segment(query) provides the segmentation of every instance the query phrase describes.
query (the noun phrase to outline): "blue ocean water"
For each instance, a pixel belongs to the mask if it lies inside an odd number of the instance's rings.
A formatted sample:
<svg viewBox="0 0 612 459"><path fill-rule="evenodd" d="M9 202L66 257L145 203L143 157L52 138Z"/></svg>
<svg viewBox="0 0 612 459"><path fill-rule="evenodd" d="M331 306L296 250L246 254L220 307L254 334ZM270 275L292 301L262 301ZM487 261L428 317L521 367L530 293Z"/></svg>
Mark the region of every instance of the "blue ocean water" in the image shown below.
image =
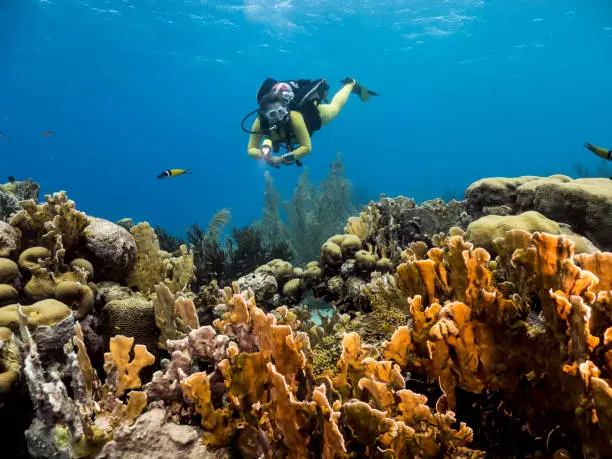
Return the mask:
<svg viewBox="0 0 612 459"><path fill-rule="evenodd" d="M231 0L1 0L0 7L0 130L11 140L0 140L0 176L31 177L41 184L43 194L63 189L88 214L115 220L125 217L157 223L178 234L192 223L206 224L216 210L227 206L232 212L234 225L243 225L261 217L265 170L269 170L281 194L288 199L301 171L296 166L273 170L246 156L248 137L239 128L241 117L256 106L255 93L264 78L328 78L332 92L340 88L339 80L350 75L382 95L365 104L353 95L338 118L313 136L313 151L304 161L314 181L324 178L337 152L342 152L348 177L361 197L406 195L421 200L464 189L470 182L485 176L542 175L556 173L574 174L577 161L595 170L601 161L582 147L584 141L612 148L612 4L606 0L452 0L442 1L420 0ZM193 167L193 175L162 181L155 178L162 169Z"/></svg>

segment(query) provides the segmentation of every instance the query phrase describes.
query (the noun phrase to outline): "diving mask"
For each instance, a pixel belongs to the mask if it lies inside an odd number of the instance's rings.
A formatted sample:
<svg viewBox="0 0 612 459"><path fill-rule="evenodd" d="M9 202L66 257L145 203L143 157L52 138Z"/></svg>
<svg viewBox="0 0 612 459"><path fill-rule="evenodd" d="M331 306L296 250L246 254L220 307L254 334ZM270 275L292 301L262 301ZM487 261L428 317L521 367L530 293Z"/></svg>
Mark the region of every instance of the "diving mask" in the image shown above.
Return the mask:
<svg viewBox="0 0 612 459"><path fill-rule="evenodd" d="M262 116L271 124L275 124L284 120L289 117L289 111L285 106L281 105L276 105L271 107L266 111L262 112Z"/></svg>

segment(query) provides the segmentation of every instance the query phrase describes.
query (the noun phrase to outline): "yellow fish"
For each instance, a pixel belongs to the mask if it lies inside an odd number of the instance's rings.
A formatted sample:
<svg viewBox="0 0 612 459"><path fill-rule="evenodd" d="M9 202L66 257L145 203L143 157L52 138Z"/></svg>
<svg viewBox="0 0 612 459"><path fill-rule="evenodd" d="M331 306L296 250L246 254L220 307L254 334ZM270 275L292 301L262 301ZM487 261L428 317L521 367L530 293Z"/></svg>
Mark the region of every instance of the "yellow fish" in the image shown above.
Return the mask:
<svg viewBox="0 0 612 459"><path fill-rule="evenodd" d="M604 159L606 159L612 161L612 151L599 147L592 145L588 142L583 146L598 156Z"/></svg>
<svg viewBox="0 0 612 459"><path fill-rule="evenodd" d="M158 179L162 179L167 178L174 177L190 173L192 169L169 169L164 171L157 176Z"/></svg>

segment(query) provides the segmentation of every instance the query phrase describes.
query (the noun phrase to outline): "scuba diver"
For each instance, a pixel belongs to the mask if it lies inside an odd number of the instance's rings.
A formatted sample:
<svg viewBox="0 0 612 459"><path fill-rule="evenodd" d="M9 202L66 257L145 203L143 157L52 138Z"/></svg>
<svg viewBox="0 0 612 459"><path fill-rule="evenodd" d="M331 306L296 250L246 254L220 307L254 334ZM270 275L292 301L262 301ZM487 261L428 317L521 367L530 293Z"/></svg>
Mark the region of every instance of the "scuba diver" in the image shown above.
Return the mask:
<svg viewBox="0 0 612 459"><path fill-rule="evenodd" d="M327 97L329 86L325 79L309 80L304 79L281 82L267 78L257 92L258 108L248 114L242 119L241 128L250 135L247 151L249 156L256 159L262 159L272 166L278 168L282 165L303 164L299 161L312 151L311 135L337 116L347 101L351 93L356 93L364 103L379 94L364 87L351 78L342 79L343 87L335 94L329 103ZM244 126L246 119L255 113L259 114L253 123L251 130L247 130ZM281 155L273 155L272 152L278 153L282 145L287 152Z"/></svg>

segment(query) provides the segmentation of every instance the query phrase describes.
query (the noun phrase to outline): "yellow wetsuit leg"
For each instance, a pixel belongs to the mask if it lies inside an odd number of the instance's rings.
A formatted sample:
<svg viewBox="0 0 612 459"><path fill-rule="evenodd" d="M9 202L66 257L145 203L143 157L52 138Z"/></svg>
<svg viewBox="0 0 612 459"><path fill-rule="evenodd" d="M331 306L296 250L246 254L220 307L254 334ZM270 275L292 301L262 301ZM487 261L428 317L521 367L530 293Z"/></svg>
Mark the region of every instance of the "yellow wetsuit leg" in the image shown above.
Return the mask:
<svg viewBox="0 0 612 459"><path fill-rule="evenodd" d="M356 83L352 82L344 85L333 97L329 104L320 104L318 107L322 125L324 125L333 120L339 113L347 101Z"/></svg>

